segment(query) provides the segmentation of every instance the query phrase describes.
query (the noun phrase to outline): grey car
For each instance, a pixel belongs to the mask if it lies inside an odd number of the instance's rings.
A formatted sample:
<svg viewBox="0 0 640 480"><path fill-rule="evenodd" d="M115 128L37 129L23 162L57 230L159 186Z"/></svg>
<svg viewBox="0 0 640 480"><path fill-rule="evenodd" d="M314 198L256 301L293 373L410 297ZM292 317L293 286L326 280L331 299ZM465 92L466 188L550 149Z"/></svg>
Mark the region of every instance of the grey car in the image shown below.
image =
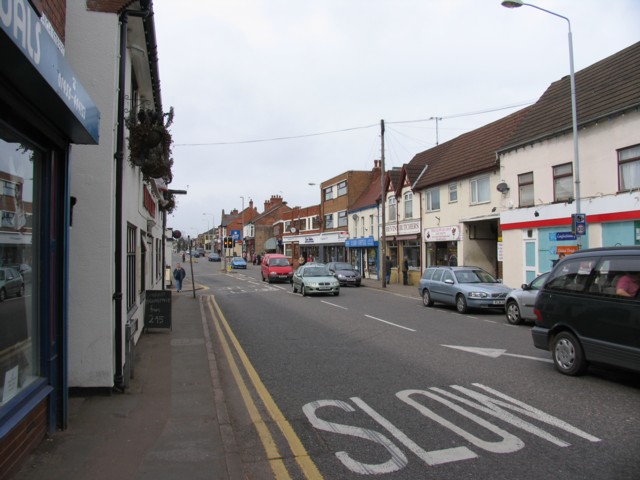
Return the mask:
<svg viewBox="0 0 640 480"><path fill-rule="evenodd" d="M502 284L486 271L478 267L470 266L440 266L427 268L419 281L418 290L423 300L424 307L432 307L435 302L455 306L459 313L466 313L470 308L477 309L504 309L506 296L512 289Z"/></svg>
<svg viewBox="0 0 640 480"><path fill-rule="evenodd" d="M0 267L0 302L4 301L7 298L12 295L21 296L24 294L24 282L22 276L16 269L9 267Z"/></svg>
<svg viewBox="0 0 640 480"><path fill-rule="evenodd" d="M345 262L329 262L327 266L331 272L338 280L341 286L354 285L358 287L361 285L362 276L358 270L349 263Z"/></svg>
<svg viewBox="0 0 640 480"><path fill-rule="evenodd" d="M533 310L538 292L540 290L550 272L545 272L537 277L527 284L522 284L521 288L512 290L506 297L505 311L507 320L510 324L515 325L521 324L525 320L533 321L536 317Z"/></svg>
<svg viewBox="0 0 640 480"><path fill-rule="evenodd" d="M300 267L295 271L292 281L294 294L300 291L303 296L314 294L331 294L338 296L340 292L340 285L338 281L325 265L308 264Z"/></svg>

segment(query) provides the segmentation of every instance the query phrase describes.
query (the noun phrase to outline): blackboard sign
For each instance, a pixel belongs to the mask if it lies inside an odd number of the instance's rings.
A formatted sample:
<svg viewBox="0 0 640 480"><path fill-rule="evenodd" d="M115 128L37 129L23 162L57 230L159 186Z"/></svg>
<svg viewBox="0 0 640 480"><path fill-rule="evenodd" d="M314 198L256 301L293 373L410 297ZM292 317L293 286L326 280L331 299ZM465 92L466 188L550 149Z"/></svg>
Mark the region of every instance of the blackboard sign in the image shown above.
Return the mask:
<svg viewBox="0 0 640 480"><path fill-rule="evenodd" d="M171 290L146 290L145 312L144 319L144 324L145 328L167 328L171 329Z"/></svg>

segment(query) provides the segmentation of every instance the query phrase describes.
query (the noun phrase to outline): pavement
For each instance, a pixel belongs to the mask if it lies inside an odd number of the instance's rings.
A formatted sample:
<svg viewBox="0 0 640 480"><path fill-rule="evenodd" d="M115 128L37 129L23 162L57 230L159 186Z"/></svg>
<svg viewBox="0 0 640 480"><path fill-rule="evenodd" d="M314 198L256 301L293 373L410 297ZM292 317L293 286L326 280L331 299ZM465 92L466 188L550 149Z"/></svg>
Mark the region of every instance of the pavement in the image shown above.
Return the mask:
<svg viewBox="0 0 640 480"><path fill-rule="evenodd" d="M150 480L205 479L210 480L245 479L252 478L243 463L230 420L209 332L201 306L200 295L208 290L193 290L188 276L179 294L172 287L172 329L146 329L135 346L134 375L124 392L86 391L75 392L70 396L68 429L49 435L30 456L12 478L16 480L81 480L123 479ZM416 287L391 284L384 289L387 293L420 299ZM381 280L363 279L362 287L382 289Z"/></svg>

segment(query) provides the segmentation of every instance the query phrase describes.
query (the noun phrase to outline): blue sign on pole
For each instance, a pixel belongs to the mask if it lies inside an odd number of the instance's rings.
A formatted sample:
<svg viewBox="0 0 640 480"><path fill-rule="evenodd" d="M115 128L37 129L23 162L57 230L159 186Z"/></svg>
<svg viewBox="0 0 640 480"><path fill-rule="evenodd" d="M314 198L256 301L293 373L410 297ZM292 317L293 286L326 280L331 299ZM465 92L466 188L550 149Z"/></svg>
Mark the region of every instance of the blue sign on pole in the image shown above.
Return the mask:
<svg viewBox="0 0 640 480"><path fill-rule="evenodd" d="M236 241L242 240L241 239L241 231L239 230L231 230L230 232L230 236Z"/></svg>

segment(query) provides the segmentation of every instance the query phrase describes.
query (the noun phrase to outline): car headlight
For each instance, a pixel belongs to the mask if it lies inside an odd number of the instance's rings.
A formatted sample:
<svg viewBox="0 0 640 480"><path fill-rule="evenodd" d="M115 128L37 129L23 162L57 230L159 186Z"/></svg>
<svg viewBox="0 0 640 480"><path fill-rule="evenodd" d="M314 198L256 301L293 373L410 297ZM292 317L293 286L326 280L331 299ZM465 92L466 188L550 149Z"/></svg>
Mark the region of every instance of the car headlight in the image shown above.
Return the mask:
<svg viewBox="0 0 640 480"><path fill-rule="evenodd" d="M343 279L347 277L346 276L342 274L338 274L337 276L339 279Z"/></svg>
<svg viewBox="0 0 640 480"><path fill-rule="evenodd" d="M471 298L485 298L490 297L488 296L490 295L485 292L469 292L468 295Z"/></svg>

